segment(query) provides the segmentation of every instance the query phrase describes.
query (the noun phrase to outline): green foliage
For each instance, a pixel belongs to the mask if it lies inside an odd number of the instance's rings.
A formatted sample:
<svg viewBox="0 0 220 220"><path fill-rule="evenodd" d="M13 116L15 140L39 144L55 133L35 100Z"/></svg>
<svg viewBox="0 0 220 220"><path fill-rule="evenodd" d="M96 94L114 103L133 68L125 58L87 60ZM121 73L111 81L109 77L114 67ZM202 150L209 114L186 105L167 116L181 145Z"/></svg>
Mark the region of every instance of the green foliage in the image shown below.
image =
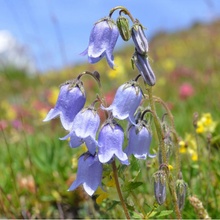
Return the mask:
<svg viewBox="0 0 220 220"><path fill-rule="evenodd" d="M109 218L124 218L119 202L115 200L111 201L107 198L98 206L94 200L99 196L95 195L91 200L80 188L72 193L66 191L75 178L76 170L76 161L72 158L77 158L81 153L82 149L69 149L68 143L57 139L66 135L60 127L59 119L49 124L43 123L42 120L46 113L53 105L54 85L58 87L62 83L69 79L75 78L79 73L85 70L92 71L96 70L100 73L102 81L102 90L107 96L109 104L114 96L115 89L122 83L134 76L137 70L131 70L130 56L134 49L129 47L115 53L117 67L115 71L108 68L105 59L95 65L84 64L63 70L59 73L47 73L36 76L30 76L20 71L9 68L0 71L1 92L0 97L2 101L0 108L1 145L0 152L1 156L0 169L0 218L7 218ZM150 43L150 55L152 66L157 77L157 82L154 88L154 94L166 101L174 116L175 126L181 140L186 144L185 152L181 154L183 178L188 185L188 196L196 195L202 202L204 207L212 218L217 218L220 214L219 208L220 202L220 194L219 183L220 179L219 160L220 138L219 107L220 93L218 92L220 84L219 78L220 64L217 58L220 50L220 21L208 25L196 25L187 31L171 34L160 33ZM166 218L174 218L171 204L167 202L162 206L155 206L152 176L159 163L155 160L138 161L132 158L130 167L120 166L119 173L123 192L127 199L127 205L133 219L146 217L155 219ZM203 113L210 113L213 119L217 123L215 129L209 138L208 133L196 133L195 120L199 121ZM95 99L95 93L99 91L97 84L90 78L83 78L89 102ZM199 218L196 212L187 198L182 214L183 218ZM109 177L104 181L111 182L111 170L106 169L105 174ZM196 146L196 153L197 159L193 160L191 146ZM163 116L164 110L158 103L159 117ZM111 193L113 186L107 187L107 193ZM157 143L153 142L153 150L157 150ZM188 90L184 93L182 89L184 84ZM193 116L196 111L199 117ZM173 161L173 156L171 155L171 166ZM139 214L145 212L145 217ZM114 192L110 197L115 198ZM175 167L171 172L175 173ZM168 198L172 197L168 192ZM123 60L118 59L123 56Z"/></svg>

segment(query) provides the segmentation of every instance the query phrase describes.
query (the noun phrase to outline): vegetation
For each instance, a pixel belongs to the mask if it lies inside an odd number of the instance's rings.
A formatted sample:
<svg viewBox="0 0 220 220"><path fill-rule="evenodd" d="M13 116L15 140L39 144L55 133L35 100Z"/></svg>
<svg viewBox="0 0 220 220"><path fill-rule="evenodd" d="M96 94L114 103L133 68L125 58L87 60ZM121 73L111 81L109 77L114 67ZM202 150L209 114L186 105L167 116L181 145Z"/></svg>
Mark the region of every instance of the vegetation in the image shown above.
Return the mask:
<svg viewBox="0 0 220 220"><path fill-rule="evenodd" d="M114 185L109 178L103 180L112 192L99 190L91 199L80 187L74 192L66 192L70 185L75 178L77 166L77 157L82 153L81 149L69 149L68 143L57 139L66 135L60 125L59 119L55 119L50 123L41 122L47 113L55 104L59 90L59 85L68 79L72 79L85 70L92 71L96 70L100 73L102 80L102 90L106 97L108 105L110 104L118 87L127 80L135 76L137 70L131 70L130 56L133 52L133 47L128 47L115 52L116 70L111 70L104 59L95 65L87 64L81 64L61 70L33 76L12 68L0 69L0 76L1 88L0 123L1 133L0 137L1 145L0 152L1 156L0 167L0 218L124 218L119 203ZM185 206L182 212L183 218L198 218L202 216L197 203L201 202L204 208L203 212L207 211L207 217L216 218L220 215L219 207L220 203L220 189L218 185L220 178L219 161L220 139L219 109L220 105L219 81L220 61L220 20L208 25L196 24L189 30L171 34L160 33L155 36L150 43L150 51L151 65L157 77L157 83L153 88L154 94L166 102L174 117L175 126L178 133L182 165L182 173L185 181L188 185L188 191ZM125 172L125 179L129 170L130 177L140 182L135 186L131 183L122 187L124 195L132 188L132 195L137 204L136 209L143 210L147 213L149 218L174 218L169 207L173 204L156 205L153 190L153 181L152 176L156 169L151 169L158 162L154 159L138 162L133 161L133 166L119 172ZM94 99L94 94L99 91L97 83L86 76L83 80L89 101ZM159 115L163 116L163 110L158 104ZM151 148L157 150L156 142L153 142ZM171 162L170 167L171 172L175 172L175 166L173 170ZM114 202L109 202L108 198L112 198ZM94 91L93 95L90 90Z"/></svg>

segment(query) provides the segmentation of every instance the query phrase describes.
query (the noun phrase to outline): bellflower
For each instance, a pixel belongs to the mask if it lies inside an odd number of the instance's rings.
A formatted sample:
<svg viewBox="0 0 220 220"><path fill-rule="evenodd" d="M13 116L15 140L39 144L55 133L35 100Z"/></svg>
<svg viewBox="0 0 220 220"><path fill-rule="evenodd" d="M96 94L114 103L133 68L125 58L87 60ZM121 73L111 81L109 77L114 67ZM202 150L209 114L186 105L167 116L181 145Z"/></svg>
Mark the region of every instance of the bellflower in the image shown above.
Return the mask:
<svg viewBox="0 0 220 220"><path fill-rule="evenodd" d="M75 117L72 126L70 133L66 136L62 138L59 139L63 140L68 139L70 136L70 147L75 148L79 146L80 146L84 141L88 149L91 154L95 154L97 143L98 142L94 139L96 138L96 133L99 127L100 123L100 118L96 111L93 107L89 107L89 108L81 110Z"/></svg>
<svg viewBox="0 0 220 220"><path fill-rule="evenodd" d="M97 22L94 26L91 32L89 41L89 45L87 49L83 52L82 51L81 55L88 55L88 61L93 64L99 61L105 56L110 67L113 68L114 64L114 62L113 51L117 41L119 35L119 31L116 25L113 20L109 17L106 17Z"/></svg>
<svg viewBox="0 0 220 220"><path fill-rule="evenodd" d="M108 111L111 111L113 116L118 119L122 120L127 119L133 124L135 124L135 121L134 114L136 110L140 104L142 99L142 92L136 81L131 80L133 81L127 82L127 83L120 86L117 91L112 104L108 107L107 108L103 107L102 108Z"/></svg>
<svg viewBox="0 0 220 220"><path fill-rule="evenodd" d="M82 184L85 191L91 196L101 184L102 175L103 167L102 163L100 163L97 157L97 155L94 156L86 153L86 154L80 156L79 160L78 161L78 167L76 180L74 181L68 190L69 191L75 190L78 187Z"/></svg>
<svg viewBox="0 0 220 220"><path fill-rule="evenodd" d="M156 82L156 78L154 73L149 63L148 57L144 55L142 55L137 52L135 52L132 58L132 60L135 64L139 72L142 76L145 82L146 83L151 86L153 86Z"/></svg>
<svg viewBox="0 0 220 220"><path fill-rule="evenodd" d="M84 91L81 81L75 81L71 84L72 83L63 84L60 89L60 91L55 107L51 109L48 113L46 117L43 121L48 121L57 117L58 116L60 116L60 118L62 125L66 130L70 130L71 126L72 126L73 120L78 112L82 109L85 103L86 99L86 97L83 91Z"/></svg>
<svg viewBox="0 0 220 220"><path fill-rule="evenodd" d="M109 162L115 155L121 162L122 163L127 165L129 164L127 155L122 151L123 144L124 138L124 132L121 126L115 123L110 122L108 123L107 123L101 128L98 139L98 156L100 163L105 163Z"/></svg>
<svg viewBox="0 0 220 220"><path fill-rule="evenodd" d="M140 121L136 126L132 125L130 127L128 133L128 145L125 150L125 152L128 156L132 154L138 159L146 159L147 155L148 156L152 158L156 156L155 155L151 155L149 152L150 145L152 137L150 132L149 131L146 126L144 126Z"/></svg>
<svg viewBox="0 0 220 220"><path fill-rule="evenodd" d="M131 31L131 35L137 52L142 55L146 55L148 51L148 42L144 32L143 27L139 22L136 22L133 26Z"/></svg>

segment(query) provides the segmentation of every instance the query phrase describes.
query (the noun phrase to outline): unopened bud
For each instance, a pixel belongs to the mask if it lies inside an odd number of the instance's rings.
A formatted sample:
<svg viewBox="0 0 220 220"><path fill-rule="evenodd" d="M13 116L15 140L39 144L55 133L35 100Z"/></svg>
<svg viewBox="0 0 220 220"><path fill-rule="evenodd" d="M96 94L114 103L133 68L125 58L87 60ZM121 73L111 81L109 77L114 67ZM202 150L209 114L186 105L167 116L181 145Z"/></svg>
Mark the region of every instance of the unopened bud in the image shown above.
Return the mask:
<svg viewBox="0 0 220 220"><path fill-rule="evenodd" d="M184 206L185 202L185 200L187 189L187 185L182 179L178 179L176 183L176 187L177 199L178 206L180 210L182 210Z"/></svg>
<svg viewBox="0 0 220 220"><path fill-rule="evenodd" d="M165 202L166 198L166 174L164 170L160 170L158 171L153 175L154 181L154 191L155 197L159 205L161 205Z"/></svg>
<svg viewBox="0 0 220 220"><path fill-rule="evenodd" d="M127 18L122 16L119 16L116 22L117 26L119 30L119 32L121 36L124 41L128 41L130 39L131 35L130 27L129 26L129 22Z"/></svg>
<svg viewBox="0 0 220 220"><path fill-rule="evenodd" d="M135 45L135 47L138 53L142 55L146 55L148 51L148 43L147 39L145 35L143 26L137 21L133 26L131 31L131 35L134 43Z"/></svg>
<svg viewBox="0 0 220 220"><path fill-rule="evenodd" d="M132 64L135 64L139 72L142 76L145 82L146 83L150 86L151 86L155 85L156 81L156 78L154 73L149 63L148 58L147 56L139 54L140 53L136 52L133 55L132 60Z"/></svg>

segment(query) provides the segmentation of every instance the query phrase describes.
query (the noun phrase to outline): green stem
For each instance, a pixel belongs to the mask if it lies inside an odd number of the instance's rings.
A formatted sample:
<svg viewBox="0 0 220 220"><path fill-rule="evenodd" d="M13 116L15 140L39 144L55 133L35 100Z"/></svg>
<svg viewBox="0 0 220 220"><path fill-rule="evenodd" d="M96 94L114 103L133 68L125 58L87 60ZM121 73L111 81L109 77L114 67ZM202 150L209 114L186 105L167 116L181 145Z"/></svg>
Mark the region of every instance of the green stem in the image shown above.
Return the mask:
<svg viewBox="0 0 220 220"><path fill-rule="evenodd" d="M178 136L175 129L174 121L173 116L171 112L165 102L158 97L153 96L154 101L160 103L165 109L171 122L172 131L174 138L174 142L176 147L175 148L175 152L176 168L175 166L176 170L176 174L178 175L180 171L180 164L181 164L179 148L179 141Z"/></svg>
<svg viewBox="0 0 220 220"><path fill-rule="evenodd" d="M112 166L114 178L116 186L117 191L119 196L119 198L121 202L122 207L124 211L125 215L127 219L130 219L130 214L129 216L128 210L124 201L120 187L118 179L118 174L116 165L115 160L112 162Z"/></svg>
<svg viewBox="0 0 220 220"><path fill-rule="evenodd" d="M109 17L111 17L114 12L114 11L119 10L120 10L127 15L128 15L132 22L135 23L135 20L131 14L125 7L121 6L117 6L113 8L112 8L109 13Z"/></svg>
<svg viewBox="0 0 220 220"><path fill-rule="evenodd" d="M174 210L176 214L177 219L182 219L181 213L178 206L177 201L177 197L175 189L176 189L173 179L171 175L169 175L168 177L169 185L168 183L170 194L171 192L172 199L174 206Z"/></svg>
<svg viewBox="0 0 220 220"><path fill-rule="evenodd" d="M167 163L166 152L164 143L163 139L164 141L164 136L160 123L159 119L156 112L155 105L152 93L152 87L149 87L149 89L147 89L149 97L149 99L151 110L153 114L154 123L156 128L158 138L159 142L159 150L161 151L162 155L162 163Z"/></svg>
<svg viewBox="0 0 220 220"><path fill-rule="evenodd" d="M152 94L152 87L150 87L146 90L148 91L150 107L151 107L151 111L153 112L154 122L156 129L159 142L159 147L162 154L162 162L165 164L167 164L166 151L164 141L164 136L159 119L157 115L155 105L154 98ZM177 197L175 189L175 185L172 177L169 171L166 171L167 173L169 185L169 189L171 194L174 207L174 210L178 219L182 219L181 215L177 202Z"/></svg>

